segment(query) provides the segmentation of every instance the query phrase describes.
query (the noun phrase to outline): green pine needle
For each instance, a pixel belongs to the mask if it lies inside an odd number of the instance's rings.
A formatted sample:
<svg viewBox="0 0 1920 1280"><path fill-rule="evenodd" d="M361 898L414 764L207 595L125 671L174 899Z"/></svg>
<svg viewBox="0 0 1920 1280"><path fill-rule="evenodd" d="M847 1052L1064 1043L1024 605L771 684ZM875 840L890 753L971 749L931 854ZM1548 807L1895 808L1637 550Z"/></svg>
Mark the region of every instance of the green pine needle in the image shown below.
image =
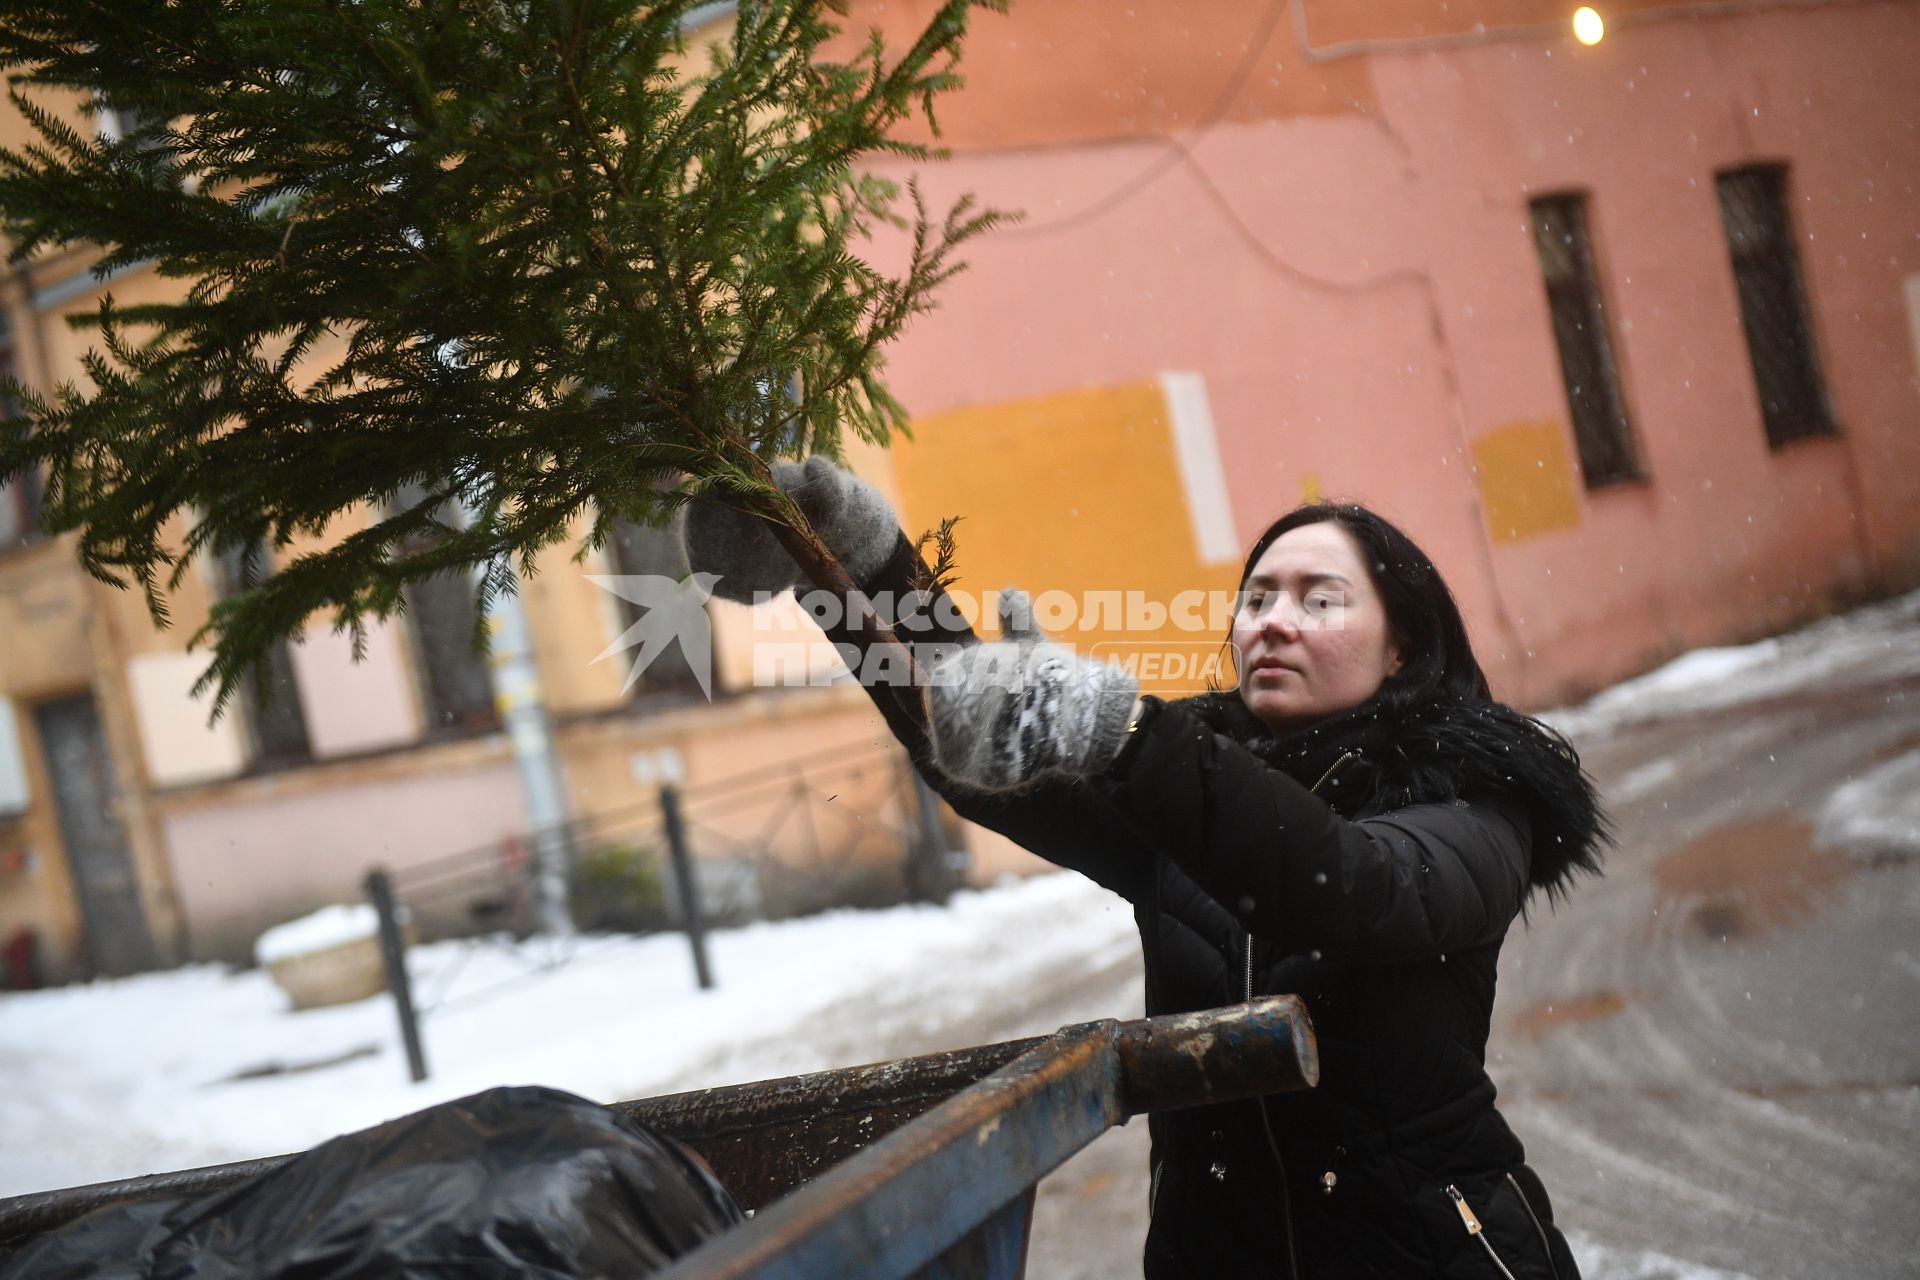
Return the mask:
<svg viewBox="0 0 1920 1280"><path fill-rule="evenodd" d="M162 626L167 595L196 556L239 556L245 589L220 602L194 642L213 646L203 685L223 708L273 644L321 615L364 646L368 625L401 610L406 583L478 568L481 602L505 591L588 510L596 546L619 517L662 523L695 492L768 509L767 459L839 448L843 431L883 445L906 418L882 380L883 352L962 265L955 250L1004 218L965 199L941 215L860 168L877 157L934 158L938 152L897 135L959 82L955 66L972 9L1003 10L1005 0L947 0L907 50L891 56L875 34L850 62L831 63L822 50L837 31L832 0L753 0L703 75L681 80L682 21L698 0L220 0L94 0L84 5L0 1L0 60L34 140L0 155L0 226L20 261L49 246L101 245L104 270L145 263L189 285L176 303L99 306L84 378L39 395L13 387L19 412L0 429L0 477L42 466L48 527L78 533L81 562L97 578L139 588ZM130 128L113 142L62 123L36 98L47 90L78 90ZM258 547L283 552L355 507L379 514L370 528L265 569ZM859 256L867 232L903 225L912 249L899 276L882 273Z"/></svg>

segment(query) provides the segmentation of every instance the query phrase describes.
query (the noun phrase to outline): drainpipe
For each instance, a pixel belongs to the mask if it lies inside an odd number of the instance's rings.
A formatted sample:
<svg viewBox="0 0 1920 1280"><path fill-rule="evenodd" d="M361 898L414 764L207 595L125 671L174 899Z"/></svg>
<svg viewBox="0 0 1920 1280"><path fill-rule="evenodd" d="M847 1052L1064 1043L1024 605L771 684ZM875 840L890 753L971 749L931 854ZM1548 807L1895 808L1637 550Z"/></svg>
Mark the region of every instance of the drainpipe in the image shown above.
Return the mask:
<svg viewBox="0 0 1920 1280"><path fill-rule="evenodd" d="M489 604L490 656L495 705L506 731L521 781L533 843L536 897L541 932L562 938L573 932L569 901L572 838L566 794L550 719L543 698L525 607L518 592L499 592Z"/></svg>

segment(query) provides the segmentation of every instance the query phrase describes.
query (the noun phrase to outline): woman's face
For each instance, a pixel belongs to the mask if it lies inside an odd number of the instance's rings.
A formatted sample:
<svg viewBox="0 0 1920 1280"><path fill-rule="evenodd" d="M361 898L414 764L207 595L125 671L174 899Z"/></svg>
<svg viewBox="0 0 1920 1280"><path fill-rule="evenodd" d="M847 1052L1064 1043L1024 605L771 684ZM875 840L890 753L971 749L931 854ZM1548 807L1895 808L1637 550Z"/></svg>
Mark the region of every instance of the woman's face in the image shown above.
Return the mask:
<svg viewBox="0 0 1920 1280"><path fill-rule="evenodd" d="M1276 734L1293 731L1364 702L1401 666L1384 607L1353 537L1337 523L1322 522L1295 528L1280 536L1263 552L1247 580L1234 621L1232 639L1239 670L1239 692L1247 707Z"/></svg>

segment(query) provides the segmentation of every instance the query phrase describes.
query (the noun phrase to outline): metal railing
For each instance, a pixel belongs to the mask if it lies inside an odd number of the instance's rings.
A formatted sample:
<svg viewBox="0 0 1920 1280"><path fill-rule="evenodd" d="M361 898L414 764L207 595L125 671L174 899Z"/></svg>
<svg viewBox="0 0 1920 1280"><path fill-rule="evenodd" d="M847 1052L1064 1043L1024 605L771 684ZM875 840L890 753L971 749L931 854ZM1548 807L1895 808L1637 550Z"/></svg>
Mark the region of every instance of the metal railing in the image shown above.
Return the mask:
<svg viewBox="0 0 1920 1280"><path fill-rule="evenodd" d="M673 930L686 934L696 981L704 990L716 984L705 941L710 924L771 915L793 915L834 906L879 906L907 900L944 900L960 872L937 802L900 750L888 746L788 762L690 786L662 783L652 800L397 869L373 868L365 879L366 892L380 917L386 969L413 1080L427 1078L420 1023L444 1008L483 1001L571 959L573 948L565 938L528 960L518 976L449 996L465 964L448 964L430 988L416 992L404 956L407 940L463 939L474 949L528 938L541 924L532 851L552 839L569 851L574 919L588 928L638 935Z"/></svg>

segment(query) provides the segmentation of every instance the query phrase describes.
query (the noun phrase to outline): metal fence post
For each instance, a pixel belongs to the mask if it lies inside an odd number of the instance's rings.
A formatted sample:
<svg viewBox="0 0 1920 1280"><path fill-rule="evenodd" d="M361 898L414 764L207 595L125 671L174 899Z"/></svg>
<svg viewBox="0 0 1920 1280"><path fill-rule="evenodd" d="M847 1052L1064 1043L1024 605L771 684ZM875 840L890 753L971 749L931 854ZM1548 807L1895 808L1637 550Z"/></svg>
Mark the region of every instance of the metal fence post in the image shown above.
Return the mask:
<svg viewBox="0 0 1920 1280"><path fill-rule="evenodd" d="M426 1079L428 1075L405 961L404 944L390 876L383 868L374 868L366 877L365 886L376 911L388 988L394 997L412 1080L417 1083Z"/></svg>
<svg viewBox="0 0 1920 1280"><path fill-rule="evenodd" d="M705 921L691 853L680 808L678 791L670 782L660 787L659 802L679 897L683 924L691 947L698 983L702 990L712 989L714 985L707 953Z"/></svg>

